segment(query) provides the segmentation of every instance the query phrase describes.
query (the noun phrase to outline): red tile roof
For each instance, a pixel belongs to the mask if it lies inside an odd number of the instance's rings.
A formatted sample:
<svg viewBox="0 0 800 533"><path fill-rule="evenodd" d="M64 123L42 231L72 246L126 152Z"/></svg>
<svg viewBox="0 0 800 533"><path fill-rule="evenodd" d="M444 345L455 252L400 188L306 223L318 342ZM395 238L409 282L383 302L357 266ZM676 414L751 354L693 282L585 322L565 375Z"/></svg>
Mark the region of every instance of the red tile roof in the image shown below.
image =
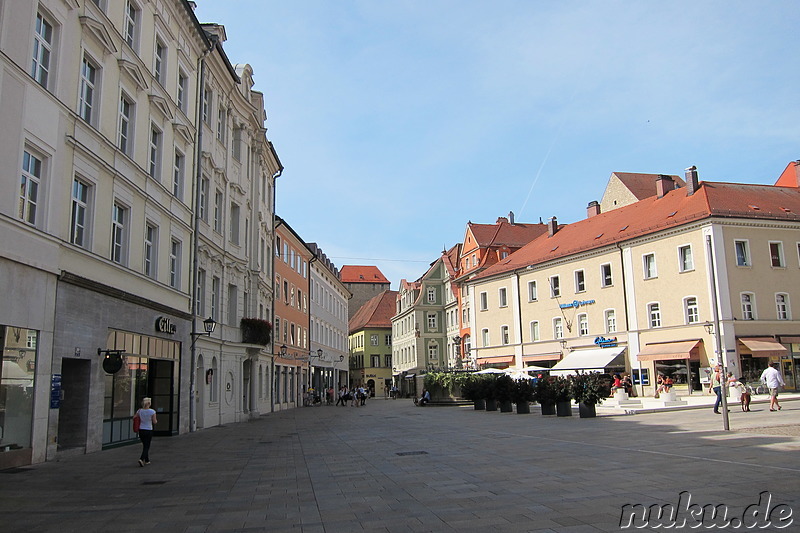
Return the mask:
<svg viewBox="0 0 800 533"><path fill-rule="evenodd" d="M685 187L668 192L662 199L652 196L638 202L570 224L563 226L551 237L545 234L478 275L475 279L480 279L553 260L580 252L613 244L637 237L713 216L758 219L772 219L800 221L800 188L713 182L702 182L699 190L689 197Z"/></svg>
<svg viewBox="0 0 800 533"><path fill-rule="evenodd" d="M776 186L795 187L800 187L800 161L792 161L787 166L775 184Z"/></svg>
<svg viewBox="0 0 800 533"><path fill-rule="evenodd" d="M457 243L444 253L442 257L444 265L450 277L453 278L457 277L459 266L459 259L462 247L461 243Z"/></svg>
<svg viewBox="0 0 800 533"><path fill-rule="evenodd" d="M518 248L526 244L543 233L547 233L547 226L544 224L530 224L516 223L512 224L502 219L497 224L477 224L469 222L468 226L476 240L479 247L497 246L506 245L513 248Z"/></svg>
<svg viewBox="0 0 800 533"><path fill-rule="evenodd" d="M391 283L376 266L345 265L341 267L340 274L341 281L344 283Z"/></svg>
<svg viewBox="0 0 800 533"><path fill-rule="evenodd" d="M396 300L398 293L397 291L386 290L367 301L353 316L349 321L349 333L352 334L357 331L367 328L383 328L387 327L392 328L391 319L396 313Z"/></svg>
<svg viewBox="0 0 800 533"><path fill-rule="evenodd" d="M641 173L614 172L612 175L617 177L636 198L640 200L657 195L656 182L659 174ZM677 175L668 175L675 181L676 187L685 187L685 181Z"/></svg>

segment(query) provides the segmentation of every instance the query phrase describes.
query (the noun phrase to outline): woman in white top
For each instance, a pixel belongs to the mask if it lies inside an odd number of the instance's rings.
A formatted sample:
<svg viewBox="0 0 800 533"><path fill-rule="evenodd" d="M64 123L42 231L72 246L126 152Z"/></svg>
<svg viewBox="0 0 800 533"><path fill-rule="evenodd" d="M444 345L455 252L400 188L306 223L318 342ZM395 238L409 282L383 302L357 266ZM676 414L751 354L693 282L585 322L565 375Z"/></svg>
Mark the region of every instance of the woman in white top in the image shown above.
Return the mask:
<svg viewBox="0 0 800 533"><path fill-rule="evenodd" d="M139 437L143 445L142 453L138 461L140 468L146 464L150 464L149 455L149 450L152 438L154 426L157 422L156 412L151 407L151 398L145 397L142 401L142 408L137 411L140 419Z"/></svg>

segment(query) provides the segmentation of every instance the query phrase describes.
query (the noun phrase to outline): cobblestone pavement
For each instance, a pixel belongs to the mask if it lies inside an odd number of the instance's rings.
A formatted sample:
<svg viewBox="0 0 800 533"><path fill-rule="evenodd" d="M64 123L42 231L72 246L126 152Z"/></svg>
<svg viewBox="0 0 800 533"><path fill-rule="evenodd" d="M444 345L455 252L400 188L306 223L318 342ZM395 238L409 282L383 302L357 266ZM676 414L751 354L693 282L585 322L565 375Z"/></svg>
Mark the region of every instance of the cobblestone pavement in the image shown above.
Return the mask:
<svg viewBox="0 0 800 533"><path fill-rule="evenodd" d="M689 494L693 504L724 504L733 518L760 501L769 508L784 506L800 513L800 437L795 430L800 422L800 401L786 401L782 412L770 413L766 405L756 405L751 413L731 411L731 431L723 432L721 417L705 409L608 416L592 419L545 417L539 415L477 411L463 407L414 407L410 400L370 400L364 408L321 407L303 408L261 416L257 421L201 430L195 433L154 440L150 466L137 466L139 446L124 447L33 466L0 472L0 530L34 532L156 531L173 532L453 532L545 532L576 533L620 530L623 505L676 505ZM774 524L758 531L799 531L798 523L781 530ZM659 530L651 519L643 529Z"/></svg>

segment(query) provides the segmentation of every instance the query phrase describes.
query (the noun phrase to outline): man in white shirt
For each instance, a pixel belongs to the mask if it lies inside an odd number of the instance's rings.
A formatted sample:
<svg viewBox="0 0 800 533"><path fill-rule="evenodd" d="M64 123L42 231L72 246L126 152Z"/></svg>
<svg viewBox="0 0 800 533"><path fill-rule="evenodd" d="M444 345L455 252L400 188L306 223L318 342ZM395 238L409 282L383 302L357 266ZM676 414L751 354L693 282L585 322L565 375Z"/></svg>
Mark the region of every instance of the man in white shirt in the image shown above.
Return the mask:
<svg viewBox="0 0 800 533"><path fill-rule="evenodd" d="M761 382L765 384L769 390L770 396L770 411L780 410L781 406L778 402L778 388L785 385L785 383L780 371L775 368L777 363L770 362L768 367L763 371L760 378Z"/></svg>

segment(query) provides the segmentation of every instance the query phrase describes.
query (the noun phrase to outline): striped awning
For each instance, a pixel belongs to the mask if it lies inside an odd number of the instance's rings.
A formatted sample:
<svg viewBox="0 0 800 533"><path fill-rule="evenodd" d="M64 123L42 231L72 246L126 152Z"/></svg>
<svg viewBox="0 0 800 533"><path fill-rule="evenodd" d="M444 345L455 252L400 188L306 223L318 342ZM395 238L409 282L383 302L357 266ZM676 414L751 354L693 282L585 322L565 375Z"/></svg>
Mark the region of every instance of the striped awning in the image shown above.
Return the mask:
<svg viewBox="0 0 800 533"><path fill-rule="evenodd" d="M694 360L699 360L699 351L698 346L701 340L690 340L688 341L682 341L652 344L647 345L641 349L637 356L637 360L642 361L669 360L689 359Z"/></svg>

